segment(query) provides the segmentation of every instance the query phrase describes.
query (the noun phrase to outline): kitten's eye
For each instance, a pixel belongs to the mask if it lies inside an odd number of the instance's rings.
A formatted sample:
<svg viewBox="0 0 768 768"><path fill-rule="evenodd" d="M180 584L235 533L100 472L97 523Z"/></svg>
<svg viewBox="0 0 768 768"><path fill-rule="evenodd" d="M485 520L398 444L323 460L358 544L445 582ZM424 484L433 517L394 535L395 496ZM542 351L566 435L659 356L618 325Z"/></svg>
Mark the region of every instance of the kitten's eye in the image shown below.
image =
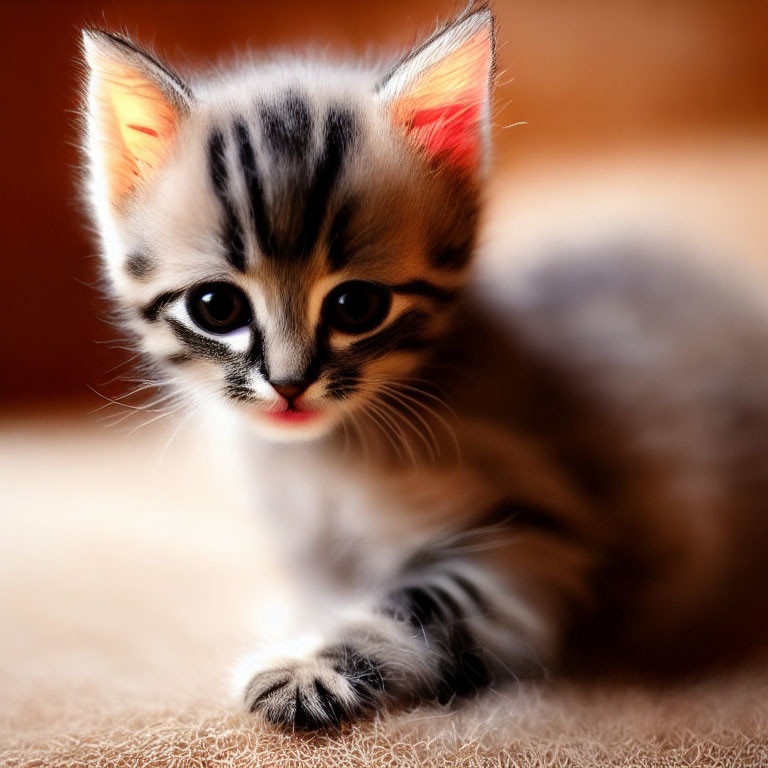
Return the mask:
<svg viewBox="0 0 768 768"><path fill-rule="evenodd" d="M190 316L199 327L208 332L218 334L224 334L248 325L252 319L252 311L248 300L242 291L234 285L223 282L203 284L193 289L188 296L187 305Z"/></svg>
<svg viewBox="0 0 768 768"><path fill-rule="evenodd" d="M391 302L391 295L386 287L378 283L366 281L349 281L336 286L326 297L323 309L324 320L329 326L345 333L358 334L371 330L381 323L388 314Z"/></svg>

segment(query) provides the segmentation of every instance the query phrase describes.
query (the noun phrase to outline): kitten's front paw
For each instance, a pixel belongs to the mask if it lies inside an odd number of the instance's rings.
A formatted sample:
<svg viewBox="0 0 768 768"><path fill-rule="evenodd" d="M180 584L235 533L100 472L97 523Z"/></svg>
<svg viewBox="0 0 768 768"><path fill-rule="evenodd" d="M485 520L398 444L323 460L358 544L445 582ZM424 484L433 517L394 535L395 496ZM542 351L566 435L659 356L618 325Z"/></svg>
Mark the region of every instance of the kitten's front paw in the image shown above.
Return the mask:
<svg viewBox="0 0 768 768"><path fill-rule="evenodd" d="M247 686L245 700L248 710L253 713L260 713L268 722L291 729L310 730L334 728L345 722L363 718L382 706L384 698L384 681L376 663L371 659L346 646L329 647L307 659L295 659L256 674Z"/></svg>

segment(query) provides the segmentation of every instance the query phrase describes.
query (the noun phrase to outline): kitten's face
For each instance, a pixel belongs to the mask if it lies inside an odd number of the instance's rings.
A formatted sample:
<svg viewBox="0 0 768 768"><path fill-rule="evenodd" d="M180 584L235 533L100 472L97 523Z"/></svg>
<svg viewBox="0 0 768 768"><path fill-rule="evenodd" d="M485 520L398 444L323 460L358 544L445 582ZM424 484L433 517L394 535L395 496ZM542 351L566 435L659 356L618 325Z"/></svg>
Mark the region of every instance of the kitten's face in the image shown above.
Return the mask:
<svg viewBox="0 0 768 768"><path fill-rule="evenodd" d="M89 129L93 197L103 234L110 277L127 320L167 378L196 402L214 399L235 408L264 435L283 440L304 439L326 433L345 418L377 417L383 405L376 398L414 375L446 326L471 254L476 224L476 173L483 147L492 36L487 16L460 20L452 49L483 59L468 74L451 70L457 82L472 77L473 103L445 112L428 84L448 55L419 62L418 52L377 85L375 75L301 64L248 70L190 89L159 64L115 38L92 34L85 39L91 71Z"/></svg>

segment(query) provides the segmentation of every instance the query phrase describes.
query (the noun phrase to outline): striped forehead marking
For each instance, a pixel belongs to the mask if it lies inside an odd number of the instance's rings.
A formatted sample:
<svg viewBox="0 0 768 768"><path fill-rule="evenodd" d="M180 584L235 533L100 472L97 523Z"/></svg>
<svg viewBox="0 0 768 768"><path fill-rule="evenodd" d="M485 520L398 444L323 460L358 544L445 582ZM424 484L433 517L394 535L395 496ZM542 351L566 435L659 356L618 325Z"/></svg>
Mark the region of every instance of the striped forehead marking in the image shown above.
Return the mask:
<svg viewBox="0 0 768 768"><path fill-rule="evenodd" d="M246 262L244 235L231 195L225 148L225 137L221 131L215 130L208 141L208 149L209 171L214 191L219 199L223 213L223 239L226 249L227 258L232 266L240 272L244 271Z"/></svg>
<svg viewBox="0 0 768 768"><path fill-rule="evenodd" d="M346 161L359 133L359 127L354 115L345 107L331 107L315 122L307 103L295 93L289 93L280 103L261 106L250 125L242 115L235 120L228 134L220 129L214 130L209 139L208 148L211 184L222 208L223 238L228 260L235 269L242 271L246 269L246 233L250 232L264 257L272 261L293 262L305 260L313 253L328 216L329 205ZM235 196L242 187L247 193L242 205L236 205ZM234 151L227 153L227 140L233 141ZM232 183L237 174L244 181L243 185ZM320 126L319 141L315 138L316 124Z"/></svg>

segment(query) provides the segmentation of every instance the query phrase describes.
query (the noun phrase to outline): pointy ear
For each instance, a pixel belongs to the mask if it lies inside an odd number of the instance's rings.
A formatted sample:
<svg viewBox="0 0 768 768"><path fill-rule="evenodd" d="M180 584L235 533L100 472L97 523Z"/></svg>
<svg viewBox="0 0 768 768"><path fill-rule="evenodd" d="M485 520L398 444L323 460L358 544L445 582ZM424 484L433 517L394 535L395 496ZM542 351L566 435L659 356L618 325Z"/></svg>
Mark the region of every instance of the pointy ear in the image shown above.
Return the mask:
<svg viewBox="0 0 768 768"><path fill-rule="evenodd" d="M430 159L471 174L483 164L490 126L490 95L494 66L494 25L492 13L487 6L467 12L407 56L388 73L378 85L378 95L385 101L392 122Z"/></svg>
<svg viewBox="0 0 768 768"><path fill-rule="evenodd" d="M87 106L88 145L96 177L103 183L105 193L113 209L119 210L141 184L150 180L163 162L173 144L181 119L189 110L192 100L191 92L178 76L156 59L123 37L103 31L83 30L84 55L88 67Z"/></svg>

